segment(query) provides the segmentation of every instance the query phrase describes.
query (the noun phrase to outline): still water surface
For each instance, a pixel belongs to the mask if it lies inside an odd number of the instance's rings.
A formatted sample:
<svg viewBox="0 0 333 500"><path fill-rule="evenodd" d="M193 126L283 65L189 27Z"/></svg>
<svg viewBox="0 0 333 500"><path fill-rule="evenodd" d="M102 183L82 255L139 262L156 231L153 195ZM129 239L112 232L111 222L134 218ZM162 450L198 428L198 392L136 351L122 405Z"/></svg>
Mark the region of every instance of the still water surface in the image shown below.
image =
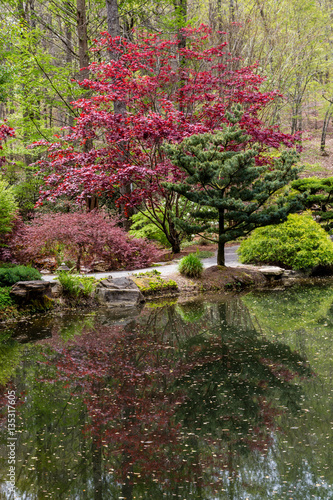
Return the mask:
<svg viewBox="0 0 333 500"><path fill-rule="evenodd" d="M239 500L271 499L292 500L333 499L333 392L332 334L333 330L333 288L313 286L286 291L250 294L240 297L213 297L208 302L200 298L180 303L149 304L141 311L122 318L104 310L88 314L33 318L19 329L0 333L0 397L4 410L0 417L1 474L0 498L82 500L126 499ZM11 437L15 437L15 488L11 494L9 454ZM15 433L8 432L8 413L15 416ZM15 411L8 411L8 394L15 394Z"/></svg>

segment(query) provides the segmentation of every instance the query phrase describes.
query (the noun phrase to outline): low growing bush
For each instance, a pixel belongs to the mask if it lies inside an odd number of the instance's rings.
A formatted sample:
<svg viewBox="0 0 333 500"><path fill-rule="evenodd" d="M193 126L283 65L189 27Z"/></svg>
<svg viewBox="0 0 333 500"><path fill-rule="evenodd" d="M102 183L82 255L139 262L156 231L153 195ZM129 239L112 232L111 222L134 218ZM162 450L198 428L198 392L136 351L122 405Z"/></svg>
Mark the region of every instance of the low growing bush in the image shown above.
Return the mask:
<svg viewBox="0 0 333 500"><path fill-rule="evenodd" d="M41 280L41 275L38 270L28 266L17 266L13 267L0 267L0 287L12 286L14 284L19 281Z"/></svg>
<svg viewBox="0 0 333 500"><path fill-rule="evenodd" d="M286 222L276 225L272 225L256 229L252 233L250 237L242 242L238 251L241 263L256 264L264 264L277 265L297 270L303 270L312 269L318 266L327 266L333 264L333 245L324 229L317 223L312 218L310 214L302 215L293 214L288 216Z"/></svg>
<svg viewBox="0 0 333 500"><path fill-rule="evenodd" d="M13 243L15 257L19 262L32 264L45 257L57 257L60 253L62 261L74 261L78 271L81 265L88 266L95 260L103 260L109 270L123 268L131 269L147 267L153 261L158 260L159 251L153 244L147 241L130 237L119 225L119 219L110 217L101 211L93 211L88 213L84 212L66 213L48 213L37 216L29 223L20 228Z"/></svg>
<svg viewBox="0 0 333 500"><path fill-rule="evenodd" d="M203 267L203 265L199 257L198 257L194 254L190 254L184 257L183 257L179 263L179 267L178 268L180 273L188 277L200 277L202 273Z"/></svg>

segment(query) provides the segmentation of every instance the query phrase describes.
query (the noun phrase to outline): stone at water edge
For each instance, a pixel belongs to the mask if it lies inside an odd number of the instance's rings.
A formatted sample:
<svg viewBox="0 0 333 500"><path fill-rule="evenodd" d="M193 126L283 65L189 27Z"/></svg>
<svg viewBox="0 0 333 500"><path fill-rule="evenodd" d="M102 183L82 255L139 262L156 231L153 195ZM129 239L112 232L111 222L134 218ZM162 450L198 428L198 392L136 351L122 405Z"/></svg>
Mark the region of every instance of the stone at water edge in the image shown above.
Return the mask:
<svg viewBox="0 0 333 500"><path fill-rule="evenodd" d="M47 296L49 298L55 298L61 296L62 292L62 287L59 282L55 281L54 282L50 282L39 280L34 280L32 281L21 281L14 284L10 290L10 294L15 298L25 302L37 299L41 299L43 296Z"/></svg>
<svg viewBox="0 0 333 500"><path fill-rule="evenodd" d="M14 284L10 290L10 294L16 298L22 300L30 300L39 299L43 296L46 295L50 297L52 292L51 286L51 282L46 282L39 280L34 280L32 281L20 281Z"/></svg>
<svg viewBox="0 0 333 500"><path fill-rule="evenodd" d="M259 271L266 276L276 277L281 276L285 271L284 269L276 266L265 266L258 268L258 272Z"/></svg>
<svg viewBox="0 0 333 500"><path fill-rule="evenodd" d="M135 307L145 301L144 298L136 284L130 278L109 278L102 281L96 286L95 295L98 301L102 304L111 307Z"/></svg>

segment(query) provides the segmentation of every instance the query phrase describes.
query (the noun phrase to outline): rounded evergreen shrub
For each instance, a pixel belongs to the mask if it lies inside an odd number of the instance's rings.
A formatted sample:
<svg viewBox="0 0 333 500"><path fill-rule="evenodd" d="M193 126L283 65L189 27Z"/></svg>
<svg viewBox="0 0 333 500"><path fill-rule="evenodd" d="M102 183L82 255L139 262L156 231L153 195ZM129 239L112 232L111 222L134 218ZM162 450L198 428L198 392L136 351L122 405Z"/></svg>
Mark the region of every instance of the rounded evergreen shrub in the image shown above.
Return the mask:
<svg viewBox="0 0 333 500"><path fill-rule="evenodd" d="M194 254L189 254L181 259L179 263L179 267L178 268L180 273L188 277L200 277L202 273L203 267L203 265L200 259Z"/></svg>
<svg viewBox="0 0 333 500"><path fill-rule="evenodd" d="M312 269L318 266L329 266L333 264L333 244L324 229L316 222L312 218L309 214L303 215L291 214L284 223L276 225L271 225L259 228L253 231L250 237L242 242L238 251L241 263L254 264L264 264L277 265L297 270L305 270Z"/></svg>
<svg viewBox="0 0 333 500"><path fill-rule="evenodd" d="M10 286L14 284L19 281L26 281L39 280L41 279L41 275L38 270L28 266L16 266L14 267L8 267L0 268L0 287Z"/></svg>

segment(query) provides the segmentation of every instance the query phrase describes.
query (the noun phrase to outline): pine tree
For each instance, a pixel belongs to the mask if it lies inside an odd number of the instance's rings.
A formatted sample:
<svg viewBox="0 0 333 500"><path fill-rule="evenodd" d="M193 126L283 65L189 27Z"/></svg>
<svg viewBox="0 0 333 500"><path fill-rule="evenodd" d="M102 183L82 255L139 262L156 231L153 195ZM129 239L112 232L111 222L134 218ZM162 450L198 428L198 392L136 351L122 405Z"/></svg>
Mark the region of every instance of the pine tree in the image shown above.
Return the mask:
<svg viewBox="0 0 333 500"><path fill-rule="evenodd" d="M166 188L183 196L196 204L198 208L192 215L197 222L193 224L175 218L176 225L189 234L200 234L207 239L218 243L218 265L225 265L224 247L227 242L247 234L257 227L278 223L285 220L289 213L295 212L301 208L301 197L289 198L288 192L278 192L292 180L296 179L301 168L295 166L299 155L293 150L284 150L275 158L268 154L266 159L255 147L249 147L250 139L241 128L242 112L239 107L228 117L231 124L219 132L194 135L187 138L177 145L169 145L165 148L171 162L187 174L185 181L178 183L164 183ZM273 194L277 195L272 202Z"/></svg>

